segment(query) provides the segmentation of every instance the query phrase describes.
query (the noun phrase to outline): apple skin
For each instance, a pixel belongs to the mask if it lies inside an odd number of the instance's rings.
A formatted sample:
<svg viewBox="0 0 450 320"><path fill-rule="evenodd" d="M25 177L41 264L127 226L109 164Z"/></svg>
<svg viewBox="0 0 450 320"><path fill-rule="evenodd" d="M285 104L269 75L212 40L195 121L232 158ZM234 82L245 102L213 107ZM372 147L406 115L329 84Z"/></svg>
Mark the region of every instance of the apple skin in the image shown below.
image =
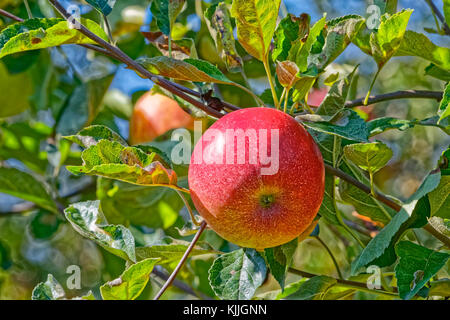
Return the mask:
<svg viewBox="0 0 450 320"><path fill-rule="evenodd" d="M204 134L195 147L191 160L188 177L192 200L197 210L211 228L225 239L238 245L259 250L284 244L296 238L310 226L320 207L323 198L325 173L322 156L317 145L307 131L291 117L278 110L258 107L238 110L226 115L213 124ZM250 164L248 153L250 146L247 138L245 144L246 159L244 164L226 164L226 144L223 139L204 139L210 129L217 129L223 134L229 129L257 129L268 129L267 150L272 150L270 129L279 129L279 169L274 175L261 175L261 167L268 167L260 163L259 155L256 163ZM196 159L205 154L209 163ZM270 204L263 205L262 199L270 199ZM211 160L223 160L223 164L218 164ZM234 143L235 156L239 144ZM259 136L257 147L259 149Z"/></svg>
<svg viewBox="0 0 450 320"><path fill-rule="evenodd" d="M130 142L132 145L149 142L161 135L172 129L185 127L192 128L194 119L180 107L176 101L168 97L161 94L150 91L139 98L133 110L132 116L130 120Z"/></svg>

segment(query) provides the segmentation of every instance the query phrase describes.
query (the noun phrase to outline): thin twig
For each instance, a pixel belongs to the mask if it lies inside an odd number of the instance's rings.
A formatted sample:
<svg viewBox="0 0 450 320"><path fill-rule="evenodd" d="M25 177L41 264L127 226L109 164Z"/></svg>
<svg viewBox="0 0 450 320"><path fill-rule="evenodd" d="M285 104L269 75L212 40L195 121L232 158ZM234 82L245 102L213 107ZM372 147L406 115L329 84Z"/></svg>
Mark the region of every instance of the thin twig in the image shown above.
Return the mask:
<svg viewBox="0 0 450 320"><path fill-rule="evenodd" d="M344 279L343 275L342 274L336 259L333 254L329 247L327 245L319 236L315 236L315 237L325 249L331 258L336 269L340 279Z"/></svg>
<svg viewBox="0 0 450 320"><path fill-rule="evenodd" d="M442 100L443 92L437 91L415 90L403 90L374 96L369 96L367 105L391 100L406 99L416 98L433 99L438 101ZM345 102L345 107L350 108L359 106L363 106L365 98L361 98Z"/></svg>
<svg viewBox="0 0 450 320"><path fill-rule="evenodd" d="M371 192L371 188L360 182L351 176L340 170L336 169L329 165L325 163L325 168L327 172L335 176L340 178L345 181L352 184L357 187L361 190L398 212L402 209L401 205L393 201L383 194L375 191L373 195ZM439 240L444 243L446 247L450 248L450 239L435 229L429 224L428 224L422 228L434 236Z"/></svg>
<svg viewBox="0 0 450 320"><path fill-rule="evenodd" d="M203 221L200 227L195 236L191 242L188 248L184 254L180 261L164 285L154 298L154 300L158 300L167 289L172 283L183 266L189 255L192 250L199 239L206 226L207 225L205 221Z"/></svg>
<svg viewBox="0 0 450 320"><path fill-rule="evenodd" d="M394 287L393 292L389 292L381 290L375 289L370 289L368 288L366 283L359 282L348 280L341 279L337 279L335 278L337 285L340 286L354 289L372 293L384 295L392 297L397 297L398 299L398 288ZM289 268L288 272L307 278L312 278L320 275L298 270L294 268Z"/></svg>
<svg viewBox="0 0 450 320"><path fill-rule="evenodd" d="M429 5L432 10L439 20L441 21L444 32L448 35L450 35L450 28L446 22L445 18L438 8L436 6L433 1L434 0L425 0Z"/></svg>
<svg viewBox="0 0 450 320"><path fill-rule="evenodd" d="M102 13L102 17L105 27L110 43L114 45L114 41L112 33L112 29L110 24L106 15Z"/></svg>
<svg viewBox="0 0 450 320"><path fill-rule="evenodd" d="M6 11L2 9L0 9L0 15L1 15L16 21L18 22L22 22L25 21L21 18L14 15L13 14Z"/></svg>
<svg viewBox="0 0 450 320"><path fill-rule="evenodd" d="M173 286L191 295L204 300L212 300L212 298L205 295L199 292L199 293L195 292L190 286L183 282L176 279L174 279L173 284ZM162 271L155 269L152 272L153 274L164 281L166 281L169 279L169 275L166 273Z"/></svg>
<svg viewBox="0 0 450 320"><path fill-rule="evenodd" d="M215 117L219 117L223 114L186 94L180 89L180 85L175 86L174 83L159 76L153 74L139 64L118 48L112 45L93 33L82 24L80 22L78 31L95 42L115 56L115 58L119 60L138 73L156 83L163 88L204 111L208 114ZM71 18L70 14L65 9L57 0L48 0L62 16L67 20Z"/></svg>

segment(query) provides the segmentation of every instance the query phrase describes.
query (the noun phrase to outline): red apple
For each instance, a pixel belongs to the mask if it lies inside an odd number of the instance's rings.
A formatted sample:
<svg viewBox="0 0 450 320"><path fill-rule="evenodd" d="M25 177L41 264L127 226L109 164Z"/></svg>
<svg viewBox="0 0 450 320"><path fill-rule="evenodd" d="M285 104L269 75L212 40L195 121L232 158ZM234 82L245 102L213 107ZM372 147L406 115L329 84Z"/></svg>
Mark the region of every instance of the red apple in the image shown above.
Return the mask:
<svg viewBox="0 0 450 320"><path fill-rule="evenodd" d="M194 119L180 107L176 101L164 95L151 92L146 93L136 102L130 122L130 143L134 145L135 144L149 142L170 130L183 127L189 128L193 126Z"/></svg>
<svg viewBox="0 0 450 320"><path fill-rule="evenodd" d="M211 228L224 238L240 246L259 249L277 246L290 241L297 237L310 226L320 207L324 191L324 166L321 154L313 139L305 129L291 117L278 110L258 107L244 109L230 113L213 124L203 135L196 145L191 159L188 178L192 199L196 208Z"/></svg>

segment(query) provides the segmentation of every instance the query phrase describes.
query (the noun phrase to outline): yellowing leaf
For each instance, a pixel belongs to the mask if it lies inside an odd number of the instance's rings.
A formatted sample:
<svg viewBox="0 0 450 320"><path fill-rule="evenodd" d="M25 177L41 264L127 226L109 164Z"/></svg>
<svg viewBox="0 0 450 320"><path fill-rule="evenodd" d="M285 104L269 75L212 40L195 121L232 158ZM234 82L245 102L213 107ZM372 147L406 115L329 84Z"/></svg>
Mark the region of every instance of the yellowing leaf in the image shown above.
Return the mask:
<svg viewBox="0 0 450 320"><path fill-rule="evenodd" d="M215 41L216 47L221 57L225 62L228 70L231 72L239 72L242 68L242 60L235 48L235 40L233 36L233 30L229 15L229 12L225 3L218 3L220 4L213 5L206 10L204 15L207 26L214 41Z"/></svg>
<svg viewBox="0 0 450 320"><path fill-rule="evenodd" d="M269 51L273 35L275 31L279 8L281 0L234 0L231 11L232 15L236 20L238 40L248 53L261 61L265 60Z"/></svg>
<svg viewBox="0 0 450 320"><path fill-rule="evenodd" d="M0 34L0 58L14 53L51 47L58 46L65 44L90 44L95 42L85 36L76 29L71 29L67 20L56 18L47 19L43 18L35 18L13 24L4 29ZM107 36L101 27L96 23L87 19L81 19L81 23L87 27L91 31L102 38L106 40Z"/></svg>
<svg viewBox="0 0 450 320"><path fill-rule="evenodd" d="M291 88L295 83L298 79L296 74L300 71L299 70L297 66L294 62L290 61L285 61L281 62L277 62L276 71L280 84L284 87Z"/></svg>

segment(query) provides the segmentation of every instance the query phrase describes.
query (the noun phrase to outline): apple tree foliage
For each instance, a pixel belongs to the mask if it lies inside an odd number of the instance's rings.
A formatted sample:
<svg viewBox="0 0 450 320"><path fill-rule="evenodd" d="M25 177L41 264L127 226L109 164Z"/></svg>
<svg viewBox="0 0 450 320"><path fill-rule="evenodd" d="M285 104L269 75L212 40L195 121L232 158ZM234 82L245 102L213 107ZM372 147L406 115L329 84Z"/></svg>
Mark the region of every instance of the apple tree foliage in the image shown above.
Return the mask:
<svg viewBox="0 0 450 320"><path fill-rule="evenodd" d="M75 16L69 25L53 6L60 1L29 1L29 12L22 1L0 0L0 8L14 15L1 14L0 21L0 270L0 298L65 299L152 299L168 275L177 267L197 230L185 206L190 204L186 165L173 164L169 154L176 143L166 134L146 144L129 146L126 127L135 101L145 90L116 88L134 80L147 90L150 83L133 74L133 64L125 70L122 62L75 26L78 22L104 42L109 42L152 74L188 87L207 104L206 94L241 107L261 106L283 110L308 129L320 148L327 168L324 199L316 220L309 230L289 243L262 251L239 247L221 238L212 230L206 229L166 294L166 298L273 299L441 299L450 297L449 262L450 224L450 124L450 50L449 46L450 2L443 0L444 21L430 20L416 8L401 8L402 0L364 1L360 15L333 7L322 13L322 1L310 1L309 5L279 0L238 0L208 1L170 0L72 1L65 9ZM174 98L187 112L212 123L217 117L155 84L152 89ZM312 95L325 87L326 93L315 106ZM304 13L297 15L286 11L288 7ZM230 110L221 107L214 109L222 114ZM375 4L377 11L365 10ZM381 191L391 194L380 197Z"/></svg>

